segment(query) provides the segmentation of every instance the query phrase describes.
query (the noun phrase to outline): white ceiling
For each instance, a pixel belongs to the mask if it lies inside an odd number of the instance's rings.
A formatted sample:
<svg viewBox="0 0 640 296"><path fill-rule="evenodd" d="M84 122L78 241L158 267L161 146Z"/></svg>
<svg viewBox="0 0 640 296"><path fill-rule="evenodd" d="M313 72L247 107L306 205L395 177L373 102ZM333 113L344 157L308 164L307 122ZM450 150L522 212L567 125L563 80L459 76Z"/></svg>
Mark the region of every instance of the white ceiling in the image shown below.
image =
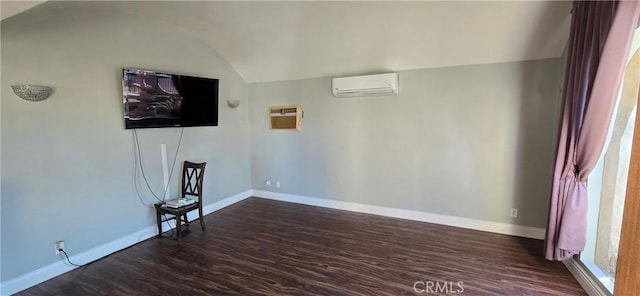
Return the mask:
<svg viewBox="0 0 640 296"><path fill-rule="evenodd" d="M192 33L225 57L247 82L279 81L316 77L364 74L387 71L531 60L556 57L560 56L568 37L571 1L541 1L457 2L453 1L405 2L381 2L367 1L345 2L267 2L189 2L167 1L141 2L56 2L41 4L42 10L73 6L95 6L108 7L126 12L167 22ZM2 7L4 18L5 0Z"/></svg>
<svg viewBox="0 0 640 296"><path fill-rule="evenodd" d="M30 1L25 0L19 1L14 1L0 0L0 15L2 20L20 13L38 5L42 3L46 2L46 0L42 1Z"/></svg>

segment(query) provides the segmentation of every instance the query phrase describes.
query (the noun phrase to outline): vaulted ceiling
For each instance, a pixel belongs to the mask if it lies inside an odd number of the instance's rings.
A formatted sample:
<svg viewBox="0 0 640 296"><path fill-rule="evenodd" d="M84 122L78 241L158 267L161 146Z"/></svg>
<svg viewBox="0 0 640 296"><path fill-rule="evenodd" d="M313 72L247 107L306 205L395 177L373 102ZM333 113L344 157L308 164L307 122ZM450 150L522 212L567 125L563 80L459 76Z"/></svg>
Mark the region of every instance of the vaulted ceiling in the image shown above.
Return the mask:
<svg viewBox="0 0 640 296"><path fill-rule="evenodd" d="M341 2L310 1L290 2L257 1L253 2L206 2L159 1L67 2L49 1L32 9L62 9L74 6L96 7L103 9L114 9L142 17L169 23L193 34L224 56L247 82L279 81L316 77L363 74L376 72L541 59L560 56L568 37L571 3L566 1L500 1L494 2L472 1L385 2L369 1ZM17 15L41 2L2 2L2 19Z"/></svg>

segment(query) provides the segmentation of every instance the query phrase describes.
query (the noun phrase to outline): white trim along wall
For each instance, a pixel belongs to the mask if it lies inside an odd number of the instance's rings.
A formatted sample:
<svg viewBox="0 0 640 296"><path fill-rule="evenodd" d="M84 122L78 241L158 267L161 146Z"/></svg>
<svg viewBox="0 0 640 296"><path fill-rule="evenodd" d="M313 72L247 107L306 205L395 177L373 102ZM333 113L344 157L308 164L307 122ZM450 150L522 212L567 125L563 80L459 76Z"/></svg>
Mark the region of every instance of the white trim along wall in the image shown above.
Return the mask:
<svg viewBox="0 0 640 296"><path fill-rule="evenodd" d="M436 214L417 211L362 204L342 201L317 198L288 194L257 190L253 190L253 196L275 200L329 208L371 214L404 219L409 220L432 223L470 229L537 239L544 239L545 233L545 229L475 219Z"/></svg>
<svg viewBox="0 0 640 296"><path fill-rule="evenodd" d="M72 270L77 266L68 265L66 261L61 260L15 278L5 281L0 284L0 295L11 295ZM70 256L70 261L80 263L91 262L126 248L153 237L159 233L154 222L154 225L99 246L79 254ZM248 190L227 198L226 198L203 207L203 214L209 214L250 197L252 194L252 190ZM189 219L194 220L198 218L197 212L190 212ZM172 222L171 227L175 227Z"/></svg>
<svg viewBox="0 0 640 296"><path fill-rule="evenodd" d="M268 199L363 213L438 224L490 232L536 239L544 239L545 232L544 228L538 228L465 218L401 209L377 206L341 201L259 190L248 190L203 207L203 211L205 215L209 214L253 196ZM13 279L0 283L0 295L11 295L72 270L76 268L62 260ZM154 225L79 254L70 257L73 262L90 262L126 248L157 235L157 229ZM195 220L198 216L193 212L189 218Z"/></svg>

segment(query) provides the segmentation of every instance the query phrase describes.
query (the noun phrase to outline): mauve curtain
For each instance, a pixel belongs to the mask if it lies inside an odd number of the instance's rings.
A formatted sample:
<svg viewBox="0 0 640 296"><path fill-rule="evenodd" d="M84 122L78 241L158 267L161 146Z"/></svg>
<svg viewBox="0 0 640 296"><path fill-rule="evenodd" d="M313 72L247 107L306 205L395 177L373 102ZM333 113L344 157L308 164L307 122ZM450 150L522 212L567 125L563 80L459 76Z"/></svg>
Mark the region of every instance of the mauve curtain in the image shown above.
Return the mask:
<svg viewBox="0 0 640 296"><path fill-rule="evenodd" d="M573 6L568 56L565 77L561 117L548 224L546 235L546 248L545 257L550 260L564 260L584 250L586 240L587 214L587 193L586 182L602 151L619 91L633 36L640 12L640 1L574 1Z"/></svg>

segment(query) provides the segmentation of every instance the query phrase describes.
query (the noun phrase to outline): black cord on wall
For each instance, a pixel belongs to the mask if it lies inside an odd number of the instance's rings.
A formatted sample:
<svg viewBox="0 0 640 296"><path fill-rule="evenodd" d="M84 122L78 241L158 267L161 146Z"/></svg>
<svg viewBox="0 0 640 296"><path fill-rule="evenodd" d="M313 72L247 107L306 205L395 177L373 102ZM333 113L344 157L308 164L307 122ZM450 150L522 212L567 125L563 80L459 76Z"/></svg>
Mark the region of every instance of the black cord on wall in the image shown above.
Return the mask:
<svg viewBox="0 0 640 296"><path fill-rule="evenodd" d="M170 182L172 178L173 173L181 145L182 140L184 131L184 128L182 128L174 157L169 175L168 182L163 190L162 199L153 191L146 176L139 142L137 133L135 129L132 131L134 147L134 173L133 180L135 189L139 199L143 206L149 208L153 208L153 205L148 205L144 203L142 195L140 193L137 183L137 169L139 164L140 170L144 181L149 191L154 197L158 202L164 202L164 197L169 187Z"/></svg>
<svg viewBox="0 0 640 296"><path fill-rule="evenodd" d="M86 264L82 265L79 265L72 262L71 261L68 255L64 249L58 249L58 251L62 252L65 256L67 260L67 262L71 265L79 267L85 266ZM90 263L86 263L88 264Z"/></svg>

